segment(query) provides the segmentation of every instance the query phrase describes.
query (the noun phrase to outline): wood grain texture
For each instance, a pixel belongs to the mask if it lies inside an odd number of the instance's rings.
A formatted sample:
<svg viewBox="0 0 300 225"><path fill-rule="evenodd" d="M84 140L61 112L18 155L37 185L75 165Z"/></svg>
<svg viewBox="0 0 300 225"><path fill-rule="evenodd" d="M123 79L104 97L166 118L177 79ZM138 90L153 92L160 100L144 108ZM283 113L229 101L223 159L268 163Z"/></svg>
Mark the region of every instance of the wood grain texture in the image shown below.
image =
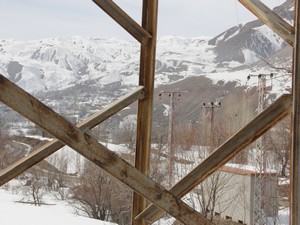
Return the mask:
<svg viewBox="0 0 300 225"><path fill-rule="evenodd" d="M93 0L93 2L97 5L104 11L121 26L129 33L138 41L143 45L147 45L148 42L152 37L149 33L134 20L119 7L111 0Z"/></svg>
<svg viewBox="0 0 300 225"><path fill-rule="evenodd" d="M60 141L56 139L44 145L33 151L23 158L14 163L3 170L0 171L0 187L4 184L22 173L34 165L38 163L58 150L66 145ZM83 132L87 131L98 125L105 120L112 116L126 107L137 100L144 98L144 88L141 86L130 92L124 96L115 101L77 125Z"/></svg>
<svg viewBox="0 0 300 225"><path fill-rule="evenodd" d="M135 163L135 167L143 173L147 175L149 174L150 155L151 145L152 114L153 108L154 79L155 73L155 60L156 44L157 28L158 6L158 0L143 0L142 24L143 28L149 32L153 36L147 45L141 45L140 65L139 84L145 87L145 98L138 101L137 130ZM132 217L132 224L141 225L145 224L143 220L137 221L134 218L142 212L146 207L146 199L139 195L138 193L134 192L133 198Z"/></svg>

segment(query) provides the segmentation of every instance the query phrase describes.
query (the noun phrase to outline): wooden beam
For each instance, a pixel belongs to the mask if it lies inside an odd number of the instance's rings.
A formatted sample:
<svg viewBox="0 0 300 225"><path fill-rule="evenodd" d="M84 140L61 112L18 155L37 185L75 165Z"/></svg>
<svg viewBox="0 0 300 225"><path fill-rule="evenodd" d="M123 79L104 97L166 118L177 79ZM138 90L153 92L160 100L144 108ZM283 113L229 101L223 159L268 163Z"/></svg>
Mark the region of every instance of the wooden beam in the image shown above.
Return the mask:
<svg viewBox="0 0 300 225"><path fill-rule="evenodd" d="M295 30L293 26L292 26L284 20L260 1L261 0L240 0L238 1L242 4L256 16L264 23L268 26L282 38L288 42L291 46L294 46L295 40Z"/></svg>
<svg viewBox="0 0 300 225"><path fill-rule="evenodd" d="M142 25L144 29L152 35L152 39L149 41L148 45L141 45L140 63L140 67L139 84L145 87L145 92L146 94L144 99L139 100L138 104L137 127L136 145L135 166L138 169L143 173L147 175L149 174L149 167L151 143L151 137L152 121L154 82L155 70L155 54L156 46L157 28L158 6L158 0L143 0ZM133 198L132 217L132 224L141 225L145 224L143 220L137 222L134 218L142 212L146 207L146 199L139 195L138 193L134 192Z"/></svg>
<svg viewBox="0 0 300 225"><path fill-rule="evenodd" d="M296 40L294 48L293 71L293 85L292 83L294 100L293 103L293 111L292 134L292 139L291 158L290 163L291 161L291 169L290 182L291 182L290 189L291 187L290 196L290 206L291 210L290 217L290 224L296 225L300 225L300 207L299 203L300 199L300 6L299 1L295 1L295 7L294 12L296 36Z"/></svg>
<svg viewBox="0 0 300 225"><path fill-rule="evenodd" d="M22 173L34 165L38 163L58 150L64 146L66 146L60 141L56 139L44 145L30 153L27 156L12 164L6 168L0 171L0 187L4 184ZM120 98L107 106L77 125L83 132L87 131L91 129L110 117L123 109L135 101L144 97L144 90L143 86L139 86L139 87L125 95Z"/></svg>
<svg viewBox="0 0 300 225"><path fill-rule="evenodd" d="M64 118L23 90L8 80L5 76L0 75L0 101L13 109L43 129L75 150L89 160L100 167L137 192L185 224L193 225L206 224L213 225L205 217L187 205L137 169L121 158L115 153L109 150L90 135L82 131Z"/></svg>
<svg viewBox="0 0 300 225"><path fill-rule="evenodd" d="M207 158L169 190L171 193L180 198L181 198L188 193L213 173L234 157L242 150L262 135L279 121L291 113L292 107L292 95L283 95L270 106L256 117L248 124L219 147ZM150 205L146 210L139 215L136 219L143 219L148 222L152 222L161 215L162 211L154 205Z"/></svg>
<svg viewBox="0 0 300 225"><path fill-rule="evenodd" d="M111 0L93 0L93 2L97 5L104 11L121 26L128 32L138 41L142 44L145 45L147 44L149 40L152 36L134 20L127 14L116 4Z"/></svg>

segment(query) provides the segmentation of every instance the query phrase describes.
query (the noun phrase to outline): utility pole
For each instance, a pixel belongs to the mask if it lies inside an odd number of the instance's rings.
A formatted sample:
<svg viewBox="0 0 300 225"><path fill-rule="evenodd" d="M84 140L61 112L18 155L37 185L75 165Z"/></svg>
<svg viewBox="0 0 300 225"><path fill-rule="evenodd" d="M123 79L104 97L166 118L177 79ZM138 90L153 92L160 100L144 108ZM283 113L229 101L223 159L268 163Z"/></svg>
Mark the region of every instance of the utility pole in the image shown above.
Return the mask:
<svg viewBox="0 0 300 225"><path fill-rule="evenodd" d="M266 169L267 165L265 152L263 148L263 144L264 140L262 135L256 142L256 147L255 172L255 178L254 207L253 220L253 224L262 225L267 224L267 219L265 214L266 204L265 192L266 182ZM266 107L266 93L267 95L266 86L266 82L268 77L273 78L273 73L269 74L264 74L254 75L250 74L247 78L248 80L252 77L258 77L258 105L257 109L259 115Z"/></svg>
<svg viewBox="0 0 300 225"><path fill-rule="evenodd" d="M163 91L159 93L159 97L161 101L164 94L165 95L169 97L169 107L170 105L169 112L169 116L168 135L169 157L169 186L172 187L173 183L172 184L173 178L173 174L175 170L175 158L174 139L174 133L173 135L174 128L175 108L175 102L180 100L182 94L188 92L186 91Z"/></svg>
<svg viewBox="0 0 300 225"><path fill-rule="evenodd" d="M205 117L206 117L210 118L208 120L210 123L210 129L209 136L208 140L209 140L208 144L209 146L213 146L213 142L214 126L214 112L215 108L220 108L221 106L221 102L206 102L208 103L203 103L203 106L202 106ZM206 115L205 113L206 111Z"/></svg>

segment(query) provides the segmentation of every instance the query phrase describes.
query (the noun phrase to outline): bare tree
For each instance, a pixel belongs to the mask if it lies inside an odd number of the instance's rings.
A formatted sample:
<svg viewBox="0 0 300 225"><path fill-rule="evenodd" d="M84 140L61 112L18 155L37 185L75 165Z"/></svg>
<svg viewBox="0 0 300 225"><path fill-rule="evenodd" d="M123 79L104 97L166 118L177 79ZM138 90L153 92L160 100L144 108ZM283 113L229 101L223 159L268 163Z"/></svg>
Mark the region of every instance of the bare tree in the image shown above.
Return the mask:
<svg viewBox="0 0 300 225"><path fill-rule="evenodd" d="M279 123L270 131L265 135L265 147L268 151L267 160L268 158L268 162L269 167L273 167L272 168L277 170L281 177L288 177L289 173L290 153L289 155L290 145L290 119L289 117Z"/></svg>
<svg viewBox="0 0 300 225"><path fill-rule="evenodd" d="M111 221L120 225L125 225L130 224L131 218L132 195L132 191L126 186L114 178L113 177L111 184L112 195L111 202Z"/></svg>
<svg viewBox="0 0 300 225"><path fill-rule="evenodd" d="M288 60L287 59L286 57L282 58L280 57L276 57L276 62L273 60L268 59L260 58L265 64L276 71L281 72L292 74L292 59Z"/></svg>
<svg viewBox="0 0 300 225"><path fill-rule="evenodd" d="M237 190L239 187L237 183L232 182L232 175L224 173L218 171L209 177L194 189L190 194L189 203L190 201L194 208L198 208L205 217L211 221L215 218L216 214L220 214L226 210L234 204L242 193L240 192L236 192L232 194L228 195L227 192L233 189Z"/></svg>
<svg viewBox="0 0 300 225"><path fill-rule="evenodd" d="M70 203L75 210L79 214L84 214L92 218L106 221L110 221L115 222L121 225L125 225L130 223L130 218L132 193L129 188L125 187L125 186L115 179L111 177L104 171L97 166L90 162L86 160L84 170L79 179L79 183L74 185L71 189L72 194L71 195Z"/></svg>
<svg viewBox="0 0 300 225"><path fill-rule="evenodd" d="M134 118L127 116L121 124L116 132L116 136L118 140L119 143L125 144L128 148L129 149L133 151L135 149L136 135L136 118Z"/></svg>
<svg viewBox="0 0 300 225"><path fill-rule="evenodd" d="M110 218L111 210L111 194L112 196L111 187L111 180L107 174L102 170L90 162L86 160L83 174L79 177L79 184L71 188L72 194L70 203L79 214L83 213L92 218L102 220L107 220Z"/></svg>
<svg viewBox="0 0 300 225"><path fill-rule="evenodd" d="M44 203L43 198L46 191L46 178L44 173L39 167L35 166L29 170L30 177L27 180L25 185L24 186L23 193L28 200L33 202L33 204L37 206L41 206Z"/></svg>
<svg viewBox="0 0 300 225"><path fill-rule="evenodd" d="M68 192L69 180L67 179L68 165L69 159L68 153L62 150L58 152L57 152L50 157L49 156L48 160L50 164L53 168L51 171L49 168L47 175L47 185L49 189L54 191L58 199L64 200L67 198Z"/></svg>

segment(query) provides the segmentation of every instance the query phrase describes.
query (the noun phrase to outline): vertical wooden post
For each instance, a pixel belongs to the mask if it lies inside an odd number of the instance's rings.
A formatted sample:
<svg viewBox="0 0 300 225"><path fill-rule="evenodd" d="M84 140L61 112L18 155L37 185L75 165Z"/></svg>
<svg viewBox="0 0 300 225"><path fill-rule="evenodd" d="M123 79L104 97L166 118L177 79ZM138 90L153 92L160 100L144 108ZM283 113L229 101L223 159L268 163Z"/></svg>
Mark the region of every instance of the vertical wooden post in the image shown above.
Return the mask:
<svg viewBox="0 0 300 225"><path fill-rule="evenodd" d="M291 166L292 170L291 171L291 207L290 220L290 224L296 225L300 225L300 216L299 218L300 212L299 204L300 196L300 170L299 172L300 167L299 162L300 164L300 23L300 8L299 1L295 0L295 25L296 35L294 47L294 65L293 70L294 68L293 75L293 128L292 139Z"/></svg>
<svg viewBox="0 0 300 225"><path fill-rule="evenodd" d="M139 84L145 87L145 98L138 102L137 130L135 167L148 176L149 170L150 153L151 143L152 115L154 83L155 65L156 40L157 32L157 22L158 4L158 0L143 0L142 22L142 26L152 37L146 45L141 45L140 67L140 71ZM133 198L132 219L132 224L137 225L141 225L146 223L142 221L135 221L135 217L146 208L146 199L134 192Z"/></svg>

